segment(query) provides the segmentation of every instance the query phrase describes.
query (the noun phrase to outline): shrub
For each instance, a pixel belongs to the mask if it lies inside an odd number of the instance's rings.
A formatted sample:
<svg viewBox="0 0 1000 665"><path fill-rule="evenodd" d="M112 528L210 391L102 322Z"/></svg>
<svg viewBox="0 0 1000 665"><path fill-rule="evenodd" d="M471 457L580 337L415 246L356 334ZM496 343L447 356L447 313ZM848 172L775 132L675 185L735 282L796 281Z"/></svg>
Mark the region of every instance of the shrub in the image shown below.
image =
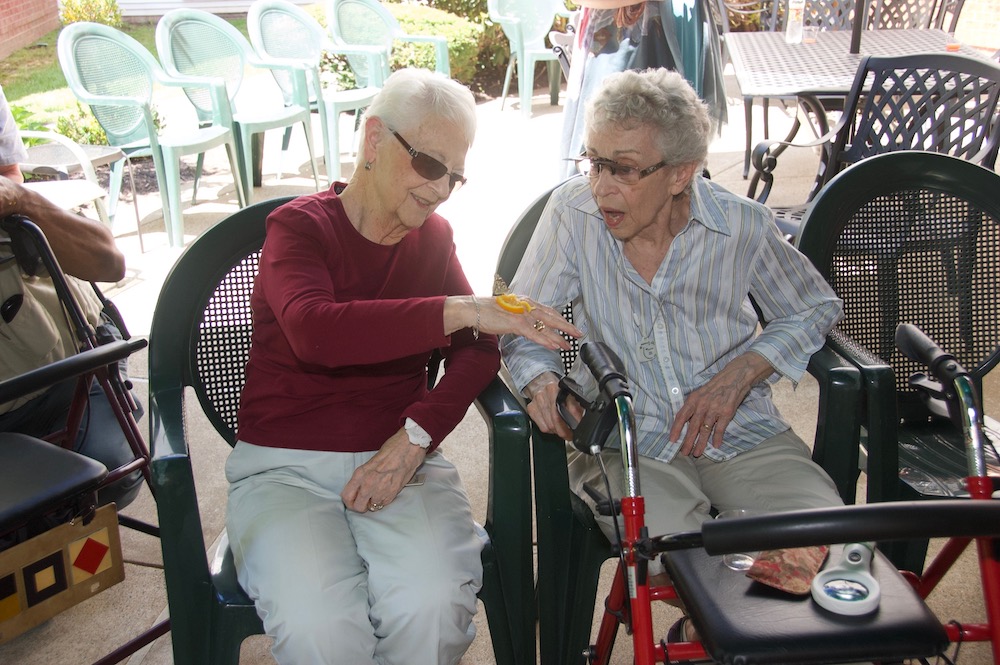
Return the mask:
<svg viewBox="0 0 1000 665"><path fill-rule="evenodd" d="M442 36L447 40L451 75L455 79L468 85L476 74L479 52L479 39L483 28L469 20L442 10L416 4L402 4L390 3L385 5L399 22L403 31L409 34ZM434 46L429 44L398 43L393 50L392 69L414 66L435 69Z"/></svg>
<svg viewBox="0 0 1000 665"><path fill-rule="evenodd" d="M477 73L488 72L495 76L502 73L506 65L509 50L507 40L499 25L494 24L489 20L488 13L487 0L423 0L430 7L455 14L464 17L475 25L480 26L477 61L475 65Z"/></svg>
<svg viewBox="0 0 1000 665"><path fill-rule="evenodd" d="M348 90L358 87L356 78L345 56L324 51L320 63L320 76L324 87L329 87L338 90Z"/></svg>
<svg viewBox="0 0 1000 665"><path fill-rule="evenodd" d="M421 4L467 18L473 22L482 23L475 18L487 14L487 0L423 0Z"/></svg>
<svg viewBox="0 0 1000 665"><path fill-rule="evenodd" d="M11 104L9 107L17 127L23 130L46 131L49 129L44 124L33 119L33 112L22 106ZM42 141L39 139L28 139L24 139L25 144L31 146Z"/></svg>
<svg viewBox="0 0 1000 665"><path fill-rule="evenodd" d="M116 0L63 0L59 18L64 26L76 22L95 22L118 28L122 27L122 16Z"/></svg>
<svg viewBox="0 0 1000 665"><path fill-rule="evenodd" d="M482 28L480 33L478 55L476 66L477 73L484 75L488 78L503 76L509 57L509 43L500 26L490 20L488 14L487 0L418 0L423 4L462 16ZM567 19L560 17L555 20L555 28L565 30ZM571 0L564 0L563 6L572 11L580 8Z"/></svg>
<svg viewBox="0 0 1000 665"><path fill-rule="evenodd" d="M57 121L56 130L77 143L93 145L106 145L108 141L105 132L91 112L77 103L75 114L61 115Z"/></svg>
<svg viewBox="0 0 1000 665"><path fill-rule="evenodd" d="M450 13L419 4L386 3L386 7L399 22L403 32L416 35L439 35L445 37L448 42L450 68L452 77L466 84L471 82L477 70L477 61L479 54L479 43L482 27L468 20ZM421 67L433 70L436 64L434 47L430 44L416 44L397 42L394 46L390 68L394 70L406 67ZM326 53L321 60L321 75L326 85L335 85L340 89L356 88L356 81L345 56ZM326 18L320 5L310 5L305 9L325 27Z"/></svg>
<svg viewBox="0 0 1000 665"><path fill-rule="evenodd" d="M85 108L77 101L75 113L59 116L56 125L56 131L81 144L98 145L108 145L108 140L105 132L90 110ZM152 107L152 116L154 127L160 132L166 125L159 115L155 107Z"/></svg>

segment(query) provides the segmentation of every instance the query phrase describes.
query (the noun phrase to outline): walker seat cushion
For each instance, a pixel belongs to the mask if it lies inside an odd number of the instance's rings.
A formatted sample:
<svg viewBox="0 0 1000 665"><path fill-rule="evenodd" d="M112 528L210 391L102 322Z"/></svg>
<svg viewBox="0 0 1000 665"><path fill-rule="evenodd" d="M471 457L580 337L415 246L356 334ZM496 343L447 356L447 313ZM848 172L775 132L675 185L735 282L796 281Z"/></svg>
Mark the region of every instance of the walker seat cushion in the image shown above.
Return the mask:
<svg viewBox="0 0 1000 665"><path fill-rule="evenodd" d="M815 603L810 595L793 596L753 581L742 573L728 569L722 562L722 557L708 555L701 548L666 553L664 561L708 654L718 663L740 665L795 663L804 665L938 656L947 646L948 640L940 622L888 560L876 551L871 574L879 581L882 597L878 609L864 616L847 616L831 613ZM833 545L827 561L840 561L842 545Z"/></svg>

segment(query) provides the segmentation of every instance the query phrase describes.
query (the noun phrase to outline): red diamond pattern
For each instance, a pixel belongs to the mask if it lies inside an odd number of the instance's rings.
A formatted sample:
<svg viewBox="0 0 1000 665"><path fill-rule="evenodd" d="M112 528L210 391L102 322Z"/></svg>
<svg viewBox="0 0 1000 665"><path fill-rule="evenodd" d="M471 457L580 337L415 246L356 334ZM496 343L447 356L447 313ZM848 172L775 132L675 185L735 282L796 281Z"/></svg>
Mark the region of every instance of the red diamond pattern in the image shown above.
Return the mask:
<svg viewBox="0 0 1000 665"><path fill-rule="evenodd" d="M108 546L89 537L73 563L74 567L81 569L92 575L95 573L109 550Z"/></svg>

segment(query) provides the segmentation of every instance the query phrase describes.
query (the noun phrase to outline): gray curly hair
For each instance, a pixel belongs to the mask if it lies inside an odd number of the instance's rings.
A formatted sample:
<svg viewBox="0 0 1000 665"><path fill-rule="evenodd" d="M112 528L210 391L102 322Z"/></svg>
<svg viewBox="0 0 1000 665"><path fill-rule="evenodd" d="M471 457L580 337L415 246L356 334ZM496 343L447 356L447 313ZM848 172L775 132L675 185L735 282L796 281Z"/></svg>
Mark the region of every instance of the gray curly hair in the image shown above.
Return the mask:
<svg viewBox="0 0 1000 665"><path fill-rule="evenodd" d="M702 164L706 159L713 125L708 108L688 82L677 72L659 68L640 72L629 70L608 76L586 107L585 125L590 131L608 125L630 129L639 126L651 126L657 130L657 146L669 166L691 163Z"/></svg>

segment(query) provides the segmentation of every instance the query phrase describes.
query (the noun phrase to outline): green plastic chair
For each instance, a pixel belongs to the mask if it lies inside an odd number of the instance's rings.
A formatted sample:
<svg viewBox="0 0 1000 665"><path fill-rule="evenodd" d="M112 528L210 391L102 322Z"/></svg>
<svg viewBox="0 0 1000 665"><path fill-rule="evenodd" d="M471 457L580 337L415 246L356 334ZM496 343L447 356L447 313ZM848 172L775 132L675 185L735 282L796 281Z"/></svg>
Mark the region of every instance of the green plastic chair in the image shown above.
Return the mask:
<svg viewBox="0 0 1000 665"><path fill-rule="evenodd" d="M263 61L279 62L288 60L301 62L307 74L310 109L320 115L328 186L341 178L340 113L354 113L356 129L359 124L361 113L371 103L378 91L377 85L345 90L322 86L319 67L323 52L369 58L369 71L379 71L379 51L371 49L337 47L331 41L320 24L306 11L286 0L258 0L251 5L246 19L251 42L259 58ZM286 72L276 69L271 72L286 98L286 104L291 103L292 83ZM288 127L284 139L286 146L292 130Z"/></svg>
<svg viewBox="0 0 1000 665"><path fill-rule="evenodd" d="M195 486L194 463L184 422L185 408L200 408L219 435L215 445L235 446L237 413L252 331L250 299L265 233L265 219L271 211L292 197L263 201L234 214L213 226L188 246L166 279L155 309L149 338L150 422L153 485L156 492L175 663L214 665L238 663L241 641L264 630L252 602L237 582L232 555L224 532L213 558L207 556ZM486 609L496 660L501 665L535 662L531 518L531 493L528 418L499 377L477 398L476 405L486 421L490 438L490 486L485 528L492 539L483 551L484 585L479 595ZM185 396L194 394L196 405L186 405ZM224 505L205 509L224 510Z"/></svg>
<svg viewBox="0 0 1000 665"><path fill-rule="evenodd" d="M867 476L867 502L967 496L962 481L968 475L961 432L946 417L930 409L909 385L911 374L928 370L907 358L895 348L894 335L897 323L914 323L970 372L981 395L983 378L1000 360L1000 262L1000 174L959 157L923 151L902 151L867 158L841 172L823 188L808 207L797 247L809 257L845 303L845 316L831 340L836 351L860 370L864 391L857 410L863 415L859 439L848 443L844 450L860 452ZM921 572L927 541L887 544L884 551L900 569ZM991 475L1000 475L1000 461L993 449L986 454ZM1000 440L1000 424L987 418L985 423L995 441Z"/></svg>
<svg viewBox="0 0 1000 665"><path fill-rule="evenodd" d="M611 544L603 534L589 506L570 489L566 461L566 444L558 436L541 433L532 423L532 447L537 549L537 584L539 651L541 662L547 665L577 663L589 645L598 584L602 565L613 556ZM853 457L848 449L856 441L859 425L858 404L861 392L859 371L842 359L826 345L812 357L808 368L820 387L816 436L812 458L830 474L847 503L853 503L857 473L856 447ZM539 197L523 212L506 239L497 263L497 274L510 284L551 193L551 189ZM560 354L567 370L575 360L575 348ZM562 313L572 321L572 307L568 304Z"/></svg>
<svg viewBox="0 0 1000 665"><path fill-rule="evenodd" d="M226 146L238 200L241 208L245 202L234 134L231 130L232 118L231 108L221 81L167 75L146 48L125 33L101 24L79 22L65 27L60 33L57 47L59 62L69 87L79 101L88 105L107 135L110 144L120 148L128 157L153 156L162 209L170 245L183 245L183 226L180 191L180 157L195 154L199 155L192 201L196 198L203 153L215 147ZM205 119L201 126L179 129L175 119L164 121L164 131L159 130L153 106L154 85L197 89L204 100ZM121 187L123 159L111 165L111 199L116 200Z"/></svg>
<svg viewBox="0 0 1000 665"><path fill-rule="evenodd" d="M237 141L242 168L241 173L248 203L252 202L254 186L260 186L260 160L254 156L262 156L264 131L302 124L316 188L319 191L318 171L313 149L309 98L304 65L299 62L261 62L247 38L229 23L216 15L198 9L177 9L166 13L159 21L156 28L156 45L160 60L168 74L210 79L224 79L233 111L232 128ZM282 107L275 105L268 95L238 96L248 67L283 71L291 81L289 102ZM208 111L205 94L195 88L185 88L185 92L198 111L200 120L204 120Z"/></svg>
<svg viewBox="0 0 1000 665"><path fill-rule="evenodd" d="M515 65L518 69L518 86L521 112L523 116L530 117L534 83L535 65L540 62L547 62L550 93L550 103L554 106L558 104L561 71L558 54L545 44L545 40L551 30L556 16L571 17L562 0L487 0L489 18L500 25L509 42L510 54L501 97L501 110L507 96Z"/></svg>
<svg viewBox="0 0 1000 665"><path fill-rule="evenodd" d="M396 42L407 42L413 44L432 44L435 52L435 70L450 77L450 68L447 39L440 36L406 34L396 19L378 0L326 0L327 23L334 43L340 46L369 46L383 49L381 80L387 79L391 72L391 56ZM357 57L348 57L353 69L367 78L368 66Z"/></svg>

